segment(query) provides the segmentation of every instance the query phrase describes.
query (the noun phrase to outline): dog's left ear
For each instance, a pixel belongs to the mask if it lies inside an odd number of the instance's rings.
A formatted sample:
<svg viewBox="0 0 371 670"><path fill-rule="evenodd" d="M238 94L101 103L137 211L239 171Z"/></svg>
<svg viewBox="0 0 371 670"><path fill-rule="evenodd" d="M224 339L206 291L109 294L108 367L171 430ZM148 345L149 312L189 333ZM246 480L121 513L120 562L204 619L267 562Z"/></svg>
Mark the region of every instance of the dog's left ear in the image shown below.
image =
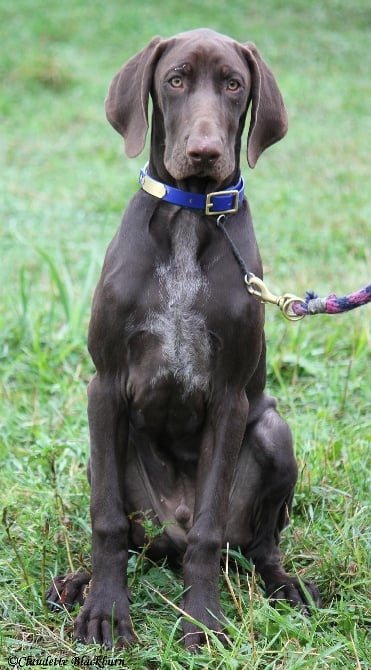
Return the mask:
<svg viewBox="0 0 371 670"><path fill-rule="evenodd" d="M287 112L279 88L271 71L265 63L253 43L248 42L242 46L244 56L247 60L252 80L251 101L252 105L251 116L247 145L247 156L250 167L254 167L261 153L268 147L283 138L287 131L288 125Z"/></svg>
<svg viewBox="0 0 371 670"><path fill-rule="evenodd" d="M167 42L156 36L143 50L131 58L120 70L111 82L105 103L106 117L111 124L125 139L125 151L130 158L137 155L143 150L148 128L148 101L155 68Z"/></svg>

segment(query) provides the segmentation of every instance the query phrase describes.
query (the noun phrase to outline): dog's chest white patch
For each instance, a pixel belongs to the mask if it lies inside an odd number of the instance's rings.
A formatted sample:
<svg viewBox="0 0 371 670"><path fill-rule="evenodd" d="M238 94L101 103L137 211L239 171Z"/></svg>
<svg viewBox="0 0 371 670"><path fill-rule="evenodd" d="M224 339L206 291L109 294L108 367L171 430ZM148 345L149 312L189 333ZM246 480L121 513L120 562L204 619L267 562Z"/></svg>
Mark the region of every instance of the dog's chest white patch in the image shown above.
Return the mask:
<svg viewBox="0 0 371 670"><path fill-rule="evenodd" d="M209 383L210 343L205 316L197 310L195 303L201 292L206 300L208 284L197 261L197 238L194 226L191 221L179 225L174 229L172 241L172 255L168 262L157 265L155 271L156 277L160 284L161 302L161 311L148 314L146 327L153 333L160 337L162 348L162 363L152 381L154 385L158 379L171 375L182 384L185 394L190 393L195 389L206 390Z"/></svg>

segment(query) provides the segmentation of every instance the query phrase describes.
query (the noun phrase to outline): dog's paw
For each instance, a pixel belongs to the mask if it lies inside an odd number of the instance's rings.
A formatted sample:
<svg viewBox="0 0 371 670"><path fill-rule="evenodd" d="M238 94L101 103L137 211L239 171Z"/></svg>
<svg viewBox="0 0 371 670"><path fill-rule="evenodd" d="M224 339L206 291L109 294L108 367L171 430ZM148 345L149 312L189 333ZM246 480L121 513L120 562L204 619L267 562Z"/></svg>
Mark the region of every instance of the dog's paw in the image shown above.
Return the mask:
<svg viewBox="0 0 371 670"><path fill-rule="evenodd" d="M85 599L91 577L86 573L70 573L63 576L58 576L54 578L46 593L46 600L48 608L52 611L59 610L64 608L70 611L78 604L82 605Z"/></svg>
<svg viewBox="0 0 371 670"><path fill-rule="evenodd" d="M292 607L299 607L304 615L310 615L310 609L311 607L320 605L320 597L318 589L316 585L306 580L303 580L287 575L285 579L281 580L277 583L270 583L266 584L266 592L271 601L275 602L283 600L287 601Z"/></svg>
<svg viewBox="0 0 371 670"><path fill-rule="evenodd" d="M125 590L119 596L116 592L114 597L110 596L108 591L106 592L92 588L89 593L84 605L80 611L75 623L75 639L84 644L99 644L108 649L114 648L118 649L131 644L137 640L132 627L129 610L129 600Z"/></svg>

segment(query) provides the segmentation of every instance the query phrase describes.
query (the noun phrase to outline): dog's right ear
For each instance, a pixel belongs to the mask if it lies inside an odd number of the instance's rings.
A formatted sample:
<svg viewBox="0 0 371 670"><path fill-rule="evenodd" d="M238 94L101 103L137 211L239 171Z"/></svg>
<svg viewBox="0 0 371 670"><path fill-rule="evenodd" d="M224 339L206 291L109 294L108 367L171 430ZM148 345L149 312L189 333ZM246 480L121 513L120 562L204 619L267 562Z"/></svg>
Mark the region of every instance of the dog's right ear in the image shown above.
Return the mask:
<svg viewBox="0 0 371 670"><path fill-rule="evenodd" d="M247 153L249 166L253 168L262 152L268 147L282 138L286 134L288 126L287 112L279 89L273 74L261 57L258 51L253 43L249 42L241 46L249 66L252 82L252 88L251 95L252 101L251 120L248 134Z"/></svg>
<svg viewBox="0 0 371 670"><path fill-rule="evenodd" d="M144 147L148 126L148 101L155 68L158 60L164 48L166 41L159 37L155 37L143 50L129 60L120 70L111 82L105 103L106 115L109 122L125 139L125 151L130 158L140 154Z"/></svg>

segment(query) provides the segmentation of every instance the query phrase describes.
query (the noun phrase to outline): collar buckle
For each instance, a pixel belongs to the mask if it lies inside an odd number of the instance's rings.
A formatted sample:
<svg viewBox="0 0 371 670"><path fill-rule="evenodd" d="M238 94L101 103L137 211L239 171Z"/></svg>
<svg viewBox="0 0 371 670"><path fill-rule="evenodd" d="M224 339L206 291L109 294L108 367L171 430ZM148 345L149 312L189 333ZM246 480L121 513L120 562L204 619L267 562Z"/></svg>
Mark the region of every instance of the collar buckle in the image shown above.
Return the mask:
<svg viewBox="0 0 371 670"><path fill-rule="evenodd" d="M228 190L222 191L212 192L206 195L205 211L205 215L212 216L216 216L224 214L234 213L238 211L239 205L239 191L234 189L232 190ZM212 209L216 204L212 199L219 196L230 197L234 197L233 207L223 210L217 209L216 211L212 211Z"/></svg>

